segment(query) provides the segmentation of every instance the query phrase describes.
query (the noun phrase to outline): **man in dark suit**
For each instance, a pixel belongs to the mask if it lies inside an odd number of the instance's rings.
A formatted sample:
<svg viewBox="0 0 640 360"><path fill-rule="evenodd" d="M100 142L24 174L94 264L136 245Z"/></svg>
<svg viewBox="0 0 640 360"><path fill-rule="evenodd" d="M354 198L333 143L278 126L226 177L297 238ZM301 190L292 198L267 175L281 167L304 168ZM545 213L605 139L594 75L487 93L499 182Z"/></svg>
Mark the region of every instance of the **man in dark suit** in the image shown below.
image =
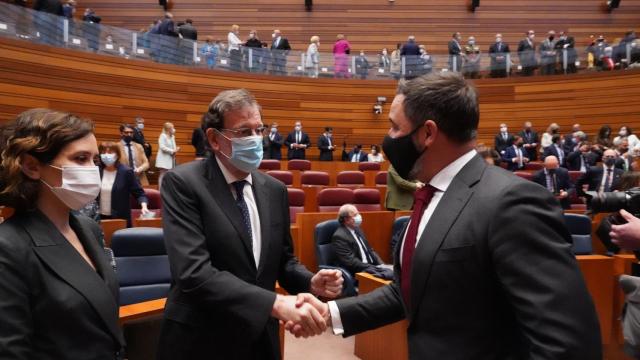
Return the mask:
<svg viewBox="0 0 640 360"><path fill-rule="evenodd" d="M558 159L554 156L548 156L544 161L544 169L537 171L533 176L532 180L548 189L556 198L560 203L563 209L571 209L570 196L575 190L574 186L571 181L568 171L566 169L559 167Z"/></svg>
<svg viewBox="0 0 640 360"><path fill-rule="evenodd" d="M190 40L197 41L198 37L197 31L195 27L193 25L193 21L190 19L186 19L185 23L179 26L178 31L178 32L182 37L184 39L188 39Z"/></svg>
<svg viewBox="0 0 640 360"><path fill-rule="evenodd" d="M581 141L586 140L586 137L583 132L580 131L580 124L575 123L577 124L573 124L571 132L564 135L563 148L566 154L568 154L576 150L577 145Z"/></svg>
<svg viewBox="0 0 640 360"><path fill-rule="evenodd" d="M506 124L502 123L500 126L500 132L495 136L494 141L494 146L496 151L502 156L503 156L506 148L512 146L514 140L514 136L508 133L508 129Z"/></svg>
<svg viewBox="0 0 640 360"><path fill-rule="evenodd" d="M623 138L619 143L616 148L617 160L616 158L615 167L620 169L624 171L632 171L632 166L635 160L632 154L629 150L628 140Z"/></svg>
<svg viewBox="0 0 640 360"><path fill-rule="evenodd" d="M255 140L263 127L259 107L253 96L246 90L228 90L220 92L210 105L202 125L213 155L204 161L194 161L178 167L164 176L162 187L164 237L173 279L164 314L164 322L160 337L158 359L176 360L221 359L280 359L278 320L302 322L311 333L319 334L325 326L322 316L312 307L295 308L295 297L279 295L274 292L276 281L290 294L309 291L321 296L336 297L341 291L341 272L322 270L314 276L294 257L289 225L287 190L282 183L256 170L262 156L262 143ZM236 157L236 145L231 139L251 139L252 147L242 147L242 157Z"/></svg>
<svg viewBox="0 0 640 360"><path fill-rule="evenodd" d="M272 35L273 37L272 46L271 44L273 73L277 75L285 75L287 72L286 68L287 62L287 56L291 48L287 38L283 37L279 29L275 29Z"/></svg>
<svg viewBox="0 0 640 360"><path fill-rule="evenodd" d="M489 50L489 54L491 59L491 77L507 77L507 56L510 52L509 45L502 42L502 34L496 34L496 42L490 46Z"/></svg>
<svg viewBox="0 0 640 360"><path fill-rule="evenodd" d="M281 160L282 158L281 149L283 145L284 140L282 136L278 131L278 124L274 122L271 126L269 136L268 134L269 142L269 150L268 159L274 159Z"/></svg>
<svg viewBox="0 0 640 360"><path fill-rule="evenodd" d="M195 152L196 159L204 159L206 156L206 147L207 143L206 136L202 128L199 126L194 128L192 132L192 136L191 143L194 148Z"/></svg>
<svg viewBox="0 0 640 360"><path fill-rule="evenodd" d="M333 142L332 135L333 129L330 127L326 127L325 132L321 135L318 140L318 147L320 151L319 160L322 161L333 161L333 151L335 151L335 145Z"/></svg>
<svg viewBox="0 0 640 360"><path fill-rule="evenodd" d="M596 165L598 155L592 152L591 151L591 144L587 141L579 143L577 150L570 153L566 156L567 169L573 171L580 171L584 173L591 167Z"/></svg>
<svg viewBox="0 0 640 360"><path fill-rule="evenodd" d="M348 153L347 158L349 162L366 162L368 159L367 154L363 151L362 150L362 145L360 144L356 144L353 149Z"/></svg>
<svg viewBox="0 0 640 360"><path fill-rule="evenodd" d="M152 146L146 141L145 136L143 131L144 129L144 118L141 116L137 116L135 120L135 126L134 130L133 141L143 146L144 152L148 159L150 159L152 154Z"/></svg>
<svg viewBox="0 0 640 360"><path fill-rule="evenodd" d="M290 132L287 137L284 143L288 150L288 159L305 159L306 155L305 154L306 150L311 144L308 134L302 131L302 126L300 121L296 121L294 128L294 131Z"/></svg>
<svg viewBox="0 0 640 360"><path fill-rule="evenodd" d="M452 71L462 72L462 59L461 55L462 51L462 47L460 44L461 39L461 35L458 31L452 35L452 39L448 43L448 49L449 57L448 61L449 69Z"/></svg>
<svg viewBox="0 0 640 360"><path fill-rule="evenodd" d="M540 69L541 67L540 75L555 75L557 55L555 36L555 31L551 30L548 33L548 37L541 43L538 49L540 54Z"/></svg>
<svg viewBox="0 0 640 360"><path fill-rule="evenodd" d="M623 174L623 170L615 168L616 154L614 150L608 149L603 153L603 162L602 166L592 166L582 175L577 179L575 186L578 196L584 196L586 195L583 189L585 184L588 185L587 191L604 192L610 192L617 188Z"/></svg>
<svg viewBox="0 0 640 360"><path fill-rule="evenodd" d="M332 236L331 243L334 256L337 265L345 269L354 275L359 272L365 272L373 274L378 274L383 271L380 265L384 265L384 262L369 244L364 234L360 228L362 222L362 218L355 206L350 204L345 204L339 210L338 215L339 227Z"/></svg>
<svg viewBox="0 0 640 360"><path fill-rule="evenodd" d="M504 154L502 157L502 160L507 163L507 170L514 171L523 170L525 166L530 160L527 156L525 149L523 147L523 139L519 135L515 135L513 145L505 149Z"/></svg>
<svg viewBox="0 0 640 360"><path fill-rule="evenodd" d="M535 45L534 41L535 37L535 33L533 30L529 30L526 35L526 38L520 41L517 49L518 55L522 69L522 76L531 76L537 66L535 51Z"/></svg>
<svg viewBox="0 0 640 360"><path fill-rule="evenodd" d="M421 180L427 185L416 193L412 215L395 253L395 277L393 282L370 293L321 305L321 309L328 312L334 333L348 336L406 319L409 359L554 359L593 360L602 358L601 339L597 314L581 273L571 249L571 237L565 225L562 211L551 194L540 186L486 163L475 151L479 113L476 90L457 73L438 72L402 83L390 109L391 128L383 143L386 156L402 177ZM298 302L313 301L313 296L299 296ZM418 115L409 119L405 114L430 114L427 118ZM287 322L286 327L296 332L297 327Z"/></svg>
<svg viewBox="0 0 640 360"><path fill-rule="evenodd" d="M407 42L402 47L400 51L400 56L405 58L405 78L410 78L415 77L418 71L417 67L419 62L420 54L420 49L416 41L415 36L410 35Z"/></svg>
<svg viewBox="0 0 640 360"><path fill-rule="evenodd" d="M558 55L558 64L564 64L564 52L566 51L567 56L566 61L567 62L566 73L577 73L576 61L578 57L577 52L575 49L575 41L574 37L568 35L566 31L561 31L559 40L556 44L556 47Z"/></svg>
<svg viewBox="0 0 640 360"><path fill-rule="evenodd" d="M532 123L529 121L525 122L523 130L519 134L523 141L523 146L527 156L530 161L537 161L537 147L539 143L539 137L537 132L532 129Z"/></svg>
<svg viewBox="0 0 640 360"><path fill-rule="evenodd" d="M566 162L566 154L563 148L562 143L562 137L558 134L553 135L551 139L552 143L549 147L544 148L542 158L543 160L548 156L554 155L558 159L560 166L565 168L567 167Z"/></svg>

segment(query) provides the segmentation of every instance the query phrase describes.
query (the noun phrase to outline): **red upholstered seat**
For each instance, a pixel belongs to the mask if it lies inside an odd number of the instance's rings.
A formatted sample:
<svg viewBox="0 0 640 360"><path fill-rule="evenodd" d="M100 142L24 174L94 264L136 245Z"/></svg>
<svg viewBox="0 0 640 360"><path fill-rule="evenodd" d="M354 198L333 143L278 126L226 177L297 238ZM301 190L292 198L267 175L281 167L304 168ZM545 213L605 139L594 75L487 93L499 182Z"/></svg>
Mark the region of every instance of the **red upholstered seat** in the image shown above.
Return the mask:
<svg viewBox="0 0 640 360"><path fill-rule="evenodd" d="M295 159L293 159L288 161L288 170L295 170L306 171L311 170L311 161L307 160Z"/></svg>
<svg viewBox="0 0 640 360"><path fill-rule="evenodd" d="M521 171L515 171L514 173L515 175L525 179L531 181L533 177L533 175L531 172Z"/></svg>
<svg viewBox="0 0 640 360"><path fill-rule="evenodd" d="M148 200L147 206L149 210L156 213L156 217L160 217L161 215L162 204L161 200L160 191L155 189L148 188L144 188L145 195ZM130 198L131 211L131 215L132 219L139 218L141 214L141 207L136 198L132 196Z"/></svg>
<svg viewBox="0 0 640 360"><path fill-rule="evenodd" d="M377 173L375 177L375 182L376 186L388 185L387 184L387 180L388 172L386 171L381 171Z"/></svg>
<svg viewBox="0 0 640 360"><path fill-rule="evenodd" d="M352 189L346 188L327 188L322 190L318 193L317 198L318 208L320 212L337 212L342 205L349 203L354 203L354 194Z"/></svg>
<svg viewBox="0 0 640 360"><path fill-rule="evenodd" d="M330 181L329 175L327 172L313 171L306 171L301 174L301 184L304 186L328 186Z"/></svg>
<svg viewBox="0 0 640 360"><path fill-rule="evenodd" d="M526 164L525 163L524 170L531 171L535 171L540 170L544 168L544 166L543 162L535 161L533 161Z"/></svg>
<svg viewBox="0 0 640 360"><path fill-rule="evenodd" d="M289 186L293 184L293 175L290 171L274 170L270 170L272 171L267 171L267 174L279 180L285 184L285 185Z"/></svg>
<svg viewBox="0 0 640 360"><path fill-rule="evenodd" d="M305 194L303 190L295 188L287 188L288 193L288 197L290 216L290 222L295 224L296 218L296 214L304 211Z"/></svg>
<svg viewBox="0 0 640 360"><path fill-rule="evenodd" d="M575 183L577 180L583 173L579 171L568 171L571 182L575 184Z"/></svg>
<svg viewBox="0 0 640 360"><path fill-rule="evenodd" d="M380 203L380 192L378 189L366 188L362 188L358 189L354 189L354 204L359 211L378 211L382 210Z"/></svg>
<svg viewBox="0 0 640 360"><path fill-rule="evenodd" d="M348 187L364 186L365 181L365 177L363 172L359 171L343 171L337 174L337 185L340 186L350 186Z"/></svg>
<svg viewBox="0 0 640 360"><path fill-rule="evenodd" d="M381 167L380 163L376 162L360 162L358 166L358 169L361 171L376 171L380 170Z"/></svg>
<svg viewBox="0 0 640 360"><path fill-rule="evenodd" d="M281 168L281 164L280 160L274 159L265 159L261 161L259 168L261 170L280 170Z"/></svg>

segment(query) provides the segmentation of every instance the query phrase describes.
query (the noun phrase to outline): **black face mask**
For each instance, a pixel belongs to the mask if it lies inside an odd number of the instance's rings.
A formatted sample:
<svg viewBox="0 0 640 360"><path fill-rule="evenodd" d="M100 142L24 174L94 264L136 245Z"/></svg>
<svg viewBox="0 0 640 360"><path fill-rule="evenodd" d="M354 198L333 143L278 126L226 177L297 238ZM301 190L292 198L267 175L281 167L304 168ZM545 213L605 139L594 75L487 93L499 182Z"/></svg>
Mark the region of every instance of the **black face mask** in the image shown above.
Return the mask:
<svg viewBox="0 0 640 360"><path fill-rule="evenodd" d="M605 160L603 161L606 166L609 167L613 166L615 163L615 158L605 158L607 159L603 159Z"/></svg>
<svg viewBox="0 0 640 360"><path fill-rule="evenodd" d="M548 173L551 175L555 174L556 170L557 169L547 169Z"/></svg>
<svg viewBox="0 0 640 360"><path fill-rule="evenodd" d="M132 140L132 136L126 135L128 136L123 136L122 138L125 142L126 143L130 143Z"/></svg>
<svg viewBox="0 0 640 360"><path fill-rule="evenodd" d="M397 138L393 138L388 135L385 136L382 144L384 152L392 165L397 172L402 178L407 179L409 174L413 168L414 164L424 151L419 151L416 148L412 139L413 134L422 127L418 127L407 135Z"/></svg>

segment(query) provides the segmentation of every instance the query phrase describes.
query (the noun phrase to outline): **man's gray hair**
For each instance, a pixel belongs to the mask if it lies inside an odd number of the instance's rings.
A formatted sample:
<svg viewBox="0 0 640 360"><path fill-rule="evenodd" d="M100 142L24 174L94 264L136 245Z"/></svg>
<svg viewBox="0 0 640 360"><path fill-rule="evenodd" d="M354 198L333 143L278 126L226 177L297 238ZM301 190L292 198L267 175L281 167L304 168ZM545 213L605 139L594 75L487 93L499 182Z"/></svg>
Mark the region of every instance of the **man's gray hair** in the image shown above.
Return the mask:
<svg viewBox="0 0 640 360"><path fill-rule="evenodd" d="M247 89L236 89L232 90L226 90L221 92L213 99L209 105L208 111L202 116L202 128L205 130L209 128L220 129L224 128L223 123L225 114L230 111L238 110L247 107L255 106L259 112L261 110L254 96Z"/></svg>
<svg viewBox="0 0 640 360"><path fill-rule="evenodd" d="M352 204L344 204L339 208L338 215L338 220L340 224L343 224L345 219L350 216L351 212L357 212L357 208Z"/></svg>

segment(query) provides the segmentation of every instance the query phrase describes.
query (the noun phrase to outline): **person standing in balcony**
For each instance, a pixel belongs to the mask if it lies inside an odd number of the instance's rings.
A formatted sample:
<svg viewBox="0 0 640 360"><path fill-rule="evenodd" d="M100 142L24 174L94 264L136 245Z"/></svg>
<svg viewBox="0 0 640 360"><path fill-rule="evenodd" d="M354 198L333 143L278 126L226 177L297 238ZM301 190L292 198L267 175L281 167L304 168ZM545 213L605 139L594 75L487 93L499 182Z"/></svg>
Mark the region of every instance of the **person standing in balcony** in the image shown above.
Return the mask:
<svg viewBox="0 0 640 360"><path fill-rule="evenodd" d="M334 61L334 74L336 78L350 78L350 73L348 72L349 66L349 56L351 48L350 43L346 39L345 34L337 34L337 40L333 47Z"/></svg>

